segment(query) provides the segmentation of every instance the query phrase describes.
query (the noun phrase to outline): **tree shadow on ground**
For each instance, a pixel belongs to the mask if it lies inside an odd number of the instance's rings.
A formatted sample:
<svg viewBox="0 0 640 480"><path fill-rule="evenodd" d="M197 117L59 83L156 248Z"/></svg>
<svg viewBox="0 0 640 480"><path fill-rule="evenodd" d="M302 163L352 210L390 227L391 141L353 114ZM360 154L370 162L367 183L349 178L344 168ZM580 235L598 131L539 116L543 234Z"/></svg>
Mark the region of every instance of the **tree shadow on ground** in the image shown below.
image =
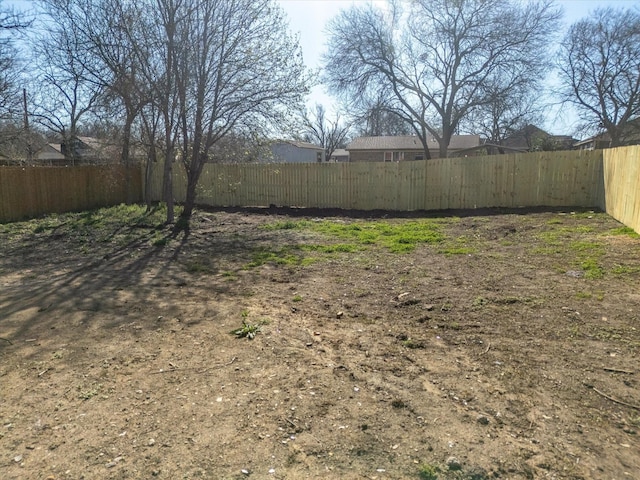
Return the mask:
<svg viewBox="0 0 640 480"><path fill-rule="evenodd" d="M0 316L3 320L0 331L0 350L21 348L25 341L46 337L53 330L74 327L73 335L83 336L88 329L95 327L91 324L99 312L109 316L110 320L101 324L111 329L131 321L127 309L134 305L147 305L158 300L158 289L162 288L162 301L168 305L167 311L176 310L183 298L183 290L206 274L206 280L211 282L210 294L229 294L230 283L219 280L222 262L228 257L249 258L252 250L256 248L254 240L245 238L240 241L229 232L214 228L212 232L191 229L181 226L177 228L165 227L160 235L155 227L145 228L135 224L135 237L122 245L110 244L117 231L88 254L82 253L72 241L56 232L39 239L27 238L0 258L0 281L4 284L0 296ZM190 259L206 259L206 272L190 268ZM153 323L149 323L147 328L154 328Z"/></svg>

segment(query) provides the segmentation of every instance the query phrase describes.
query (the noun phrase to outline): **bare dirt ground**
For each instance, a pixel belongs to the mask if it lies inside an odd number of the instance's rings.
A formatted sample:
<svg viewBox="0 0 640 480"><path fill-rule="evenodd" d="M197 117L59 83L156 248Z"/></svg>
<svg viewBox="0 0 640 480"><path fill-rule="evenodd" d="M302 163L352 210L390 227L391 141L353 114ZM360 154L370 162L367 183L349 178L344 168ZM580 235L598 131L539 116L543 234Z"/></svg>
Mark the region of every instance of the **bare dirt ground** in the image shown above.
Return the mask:
<svg viewBox="0 0 640 480"><path fill-rule="evenodd" d="M640 323L640 239L604 213L560 211L463 212L455 216L405 218L287 210L197 211L188 232L172 232L130 207L125 221L104 219L119 209L0 225L0 479L160 478L259 479L640 479ZM411 233L393 244L389 228L410 229L425 224L438 235L415 242ZM244 325L261 328L252 340L229 333Z"/></svg>

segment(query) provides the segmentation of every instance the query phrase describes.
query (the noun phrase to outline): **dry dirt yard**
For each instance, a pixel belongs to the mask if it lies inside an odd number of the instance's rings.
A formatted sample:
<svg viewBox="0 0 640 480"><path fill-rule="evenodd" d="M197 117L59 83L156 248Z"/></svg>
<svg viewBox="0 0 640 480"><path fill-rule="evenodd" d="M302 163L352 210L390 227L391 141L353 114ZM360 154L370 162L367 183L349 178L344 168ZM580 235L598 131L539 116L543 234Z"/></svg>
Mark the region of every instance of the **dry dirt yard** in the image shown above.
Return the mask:
<svg viewBox="0 0 640 480"><path fill-rule="evenodd" d="M265 209L196 212L189 231L174 231L161 225L162 211L146 217L141 207L123 207L0 225L0 478L5 479L298 479L640 479L640 237L604 213L585 211L478 211L436 216Z"/></svg>

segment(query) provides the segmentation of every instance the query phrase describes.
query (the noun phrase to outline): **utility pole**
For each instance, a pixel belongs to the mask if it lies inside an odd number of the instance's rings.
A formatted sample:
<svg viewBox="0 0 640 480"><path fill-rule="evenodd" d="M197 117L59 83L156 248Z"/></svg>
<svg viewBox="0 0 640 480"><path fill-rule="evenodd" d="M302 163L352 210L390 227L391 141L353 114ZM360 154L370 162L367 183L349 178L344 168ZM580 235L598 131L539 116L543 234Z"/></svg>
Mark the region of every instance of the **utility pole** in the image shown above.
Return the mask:
<svg viewBox="0 0 640 480"><path fill-rule="evenodd" d="M33 162L33 149L31 141L31 133L29 127L29 119L27 105L27 92L25 87L23 90L24 123L24 135L26 146L26 159L28 164L31 165Z"/></svg>

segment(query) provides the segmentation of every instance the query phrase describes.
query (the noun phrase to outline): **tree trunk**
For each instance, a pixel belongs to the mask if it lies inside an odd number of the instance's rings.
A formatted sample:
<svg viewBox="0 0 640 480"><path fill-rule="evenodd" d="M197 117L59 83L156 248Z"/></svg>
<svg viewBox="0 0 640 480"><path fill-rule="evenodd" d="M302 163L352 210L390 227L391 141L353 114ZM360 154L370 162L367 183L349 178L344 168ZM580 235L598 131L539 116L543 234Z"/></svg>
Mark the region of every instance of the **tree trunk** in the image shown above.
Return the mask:
<svg viewBox="0 0 640 480"><path fill-rule="evenodd" d="M148 213L151 209L152 203L150 190L152 174L154 165L157 163L157 154L156 149L154 144L151 144L147 159L145 171L145 189L144 187L145 195L145 201Z"/></svg>
<svg viewBox="0 0 640 480"><path fill-rule="evenodd" d="M185 203L181 216L181 220L188 222L192 215L196 200L197 194L196 189L208 155L200 151L201 139L198 135L194 143L194 148L191 161L191 167L188 171L187 178L187 187Z"/></svg>
<svg viewBox="0 0 640 480"><path fill-rule="evenodd" d="M167 210L167 216L166 223L171 224L175 222L174 210L173 191L172 173L173 155L173 149L168 148L165 156L163 182L163 198L166 204Z"/></svg>
<svg viewBox="0 0 640 480"><path fill-rule="evenodd" d="M121 157L121 161L125 168L125 173L126 203L129 204L133 203L131 184L130 157L129 151L130 145L131 130L135 115L129 112L126 116L123 132L123 137Z"/></svg>

